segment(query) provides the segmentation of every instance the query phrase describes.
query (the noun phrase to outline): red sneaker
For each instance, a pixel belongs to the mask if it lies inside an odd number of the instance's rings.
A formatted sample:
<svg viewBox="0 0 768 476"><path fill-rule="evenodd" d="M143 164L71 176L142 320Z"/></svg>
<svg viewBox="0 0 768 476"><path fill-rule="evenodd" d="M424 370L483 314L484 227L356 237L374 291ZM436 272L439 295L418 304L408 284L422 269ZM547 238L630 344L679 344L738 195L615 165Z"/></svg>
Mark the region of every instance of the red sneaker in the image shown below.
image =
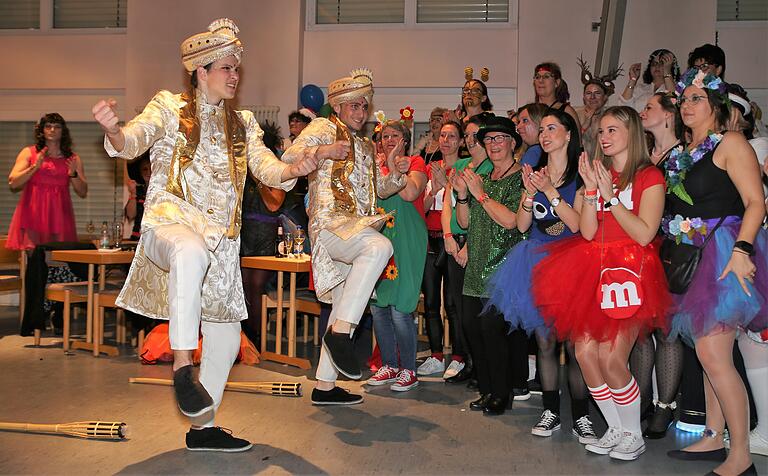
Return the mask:
<svg viewBox="0 0 768 476"><path fill-rule="evenodd" d="M388 366L389 365L384 365L371 377L368 379L367 384L373 386L379 386L395 382L398 376L398 369L393 368Z"/></svg>
<svg viewBox="0 0 768 476"><path fill-rule="evenodd" d="M396 391L407 391L419 384L419 382L414 371L405 369L403 369L397 374L397 378L395 382L390 387L391 390Z"/></svg>

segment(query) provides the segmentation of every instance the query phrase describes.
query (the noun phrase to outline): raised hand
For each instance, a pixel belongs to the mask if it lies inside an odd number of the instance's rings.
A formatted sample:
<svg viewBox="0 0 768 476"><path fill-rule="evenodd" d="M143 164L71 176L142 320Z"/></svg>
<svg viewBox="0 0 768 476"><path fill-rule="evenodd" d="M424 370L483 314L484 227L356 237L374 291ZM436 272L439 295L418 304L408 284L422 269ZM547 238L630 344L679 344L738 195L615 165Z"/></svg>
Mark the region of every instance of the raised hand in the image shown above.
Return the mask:
<svg viewBox="0 0 768 476"><path fill-rule="evenodd" d="M674 56L670 52L665 53L659 57L659 61L661 64L665 75L666 74L671 74L672 70L675 60Z"/></svg>
<svg viewBox="0 0 768 476"><path fill-rule="evenodd" d="M522 164L522 178L525 190L529 196L533 196L537 191L537 187L532 183L531 179L534 174L532 167L528 164Z"/></svg>
<svg viewBox="0 0 768 476"><path fill-rule="evenodd" d="M640 76L641 72L641 67L642 67L641 63L635 63L630 66L628 74L629 76L630 81L637 81Z"/></svg>
<svg viewBox="0 0 768 476"><path fill-rule="evenodd" d="M105 133L114 135L120 132L119 120L116 111L117 102L113 99L109 99L107 100L100 100L92 109L92 113L95 119L103 129Z"/></svg>
<svg viewBox="0 0 768 476"><path fill-rule="evenodd" d="M461 198L462 194L465 198L468 190L467 185L461 173L460 174L455 173L450 175L449 181L452 187L457 193Z"/></svg>
<svg viewBox="0 0 768 476"><path fill-rule="evenodd" d="M613 188L613 179L611 173L604 167L602 163L598 161L594 161L593 163L597 178L597 188L604 201L609 201L615 194Z"/></svg>
<svg viewBox="0 0 768 476"><path fill-rule="evenodd" d="M550 192L555 189L548 172L548 168L546 166L533 174L530 179L533 185L539 190L545 193Z"/></svg>
<svg viewBox="0 0 768 476"><path fill-rule="evenodd" d="M579 166L578 170L583 182L586 190L593 190L597 189L597 178L596 173L592 164L590 161L586 152L582 152L579 159Z"/></svg>
<svg viewBox="0 0 768 476"><path fill-rule="evenodd" d="M438 190L444 189L447 183L448 179L445 170L440 164L439 162L430 162L429 166L430 165L432 177L432 189L436 194Z"/></svg>
<svg viewBox="0 0 768 476"><path fill-rule="evenodd" d="M469 191L476 199L482 196L484 192L483 183L482 177L477 174L473 171L469 169L465 169L461 174L464 181Z"/></svg>

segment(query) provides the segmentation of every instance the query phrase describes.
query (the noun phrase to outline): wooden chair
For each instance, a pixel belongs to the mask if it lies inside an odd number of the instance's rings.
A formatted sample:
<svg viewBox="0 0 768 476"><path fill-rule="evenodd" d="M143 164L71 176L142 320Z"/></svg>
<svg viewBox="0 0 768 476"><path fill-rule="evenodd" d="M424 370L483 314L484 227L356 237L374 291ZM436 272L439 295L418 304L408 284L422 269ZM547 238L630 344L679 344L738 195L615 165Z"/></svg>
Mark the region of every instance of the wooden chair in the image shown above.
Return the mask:
<svg viewBox="0 0 768 476"><path fill-rule="evenodd" d="M70 351L70 327L71 305L79 303L87 303L87 282L76 282L74 283L51 283L46 288L45 298L49 300L63 303L63 348L64 352ZM41 329L35 329L34 334L34 344L39 347L41 338Z"/></svg>
<svg viewBox="0 0 768 476"><path fill-rule="evenodd" d="M16 250L10 250L5 247L8 238L3 235L0 239L0 291L18 291L19 295L19 306L20 320L23 316L24 308L24 281L26 254ZM14 271L18 268L18 274Z"/></svg>
<svg viewBox="0 0 768 476"><path fill-rule="evenodd" d="M116 309L116 325L115 340L120 344L124 344L128 342L127 335L127 326L124 309L119 308L116 304L116 300L119 294L119 289L106 289L96 293L94 297L95 312L94 315L94 355L98 356L99 352L114 356L119 355L119 351L115 347L103 345L104 331L104 320L105 308L112 308ZM140 350L143 346L145 332L142 328L138 333L137 337L138 349Z"/></svg>
<svg viewBox="0 0 768 476"><path fill-rule="evenodd" d="M306 343L309 339L309 316L313 316L314 331L313 332L313 343L315 346L319 345L319 331L318 329L321 306L319 302L316 298L314 292L307 289L297 289L296 294L296 314L304 314L303 321L303 342ZM262 343L266 343L266 334L264 331L267 327L269 309L277 309L277 296L275 291L262 295L262 318L267 320L263 325ZM285 289L283 298L284 306L284 311L288 312L289 293ZM282 323L278 323L277 326L276 338L282 338ZM289 336L289 345L296 336ZM283 317L276 315L276 319Z"/></svg>

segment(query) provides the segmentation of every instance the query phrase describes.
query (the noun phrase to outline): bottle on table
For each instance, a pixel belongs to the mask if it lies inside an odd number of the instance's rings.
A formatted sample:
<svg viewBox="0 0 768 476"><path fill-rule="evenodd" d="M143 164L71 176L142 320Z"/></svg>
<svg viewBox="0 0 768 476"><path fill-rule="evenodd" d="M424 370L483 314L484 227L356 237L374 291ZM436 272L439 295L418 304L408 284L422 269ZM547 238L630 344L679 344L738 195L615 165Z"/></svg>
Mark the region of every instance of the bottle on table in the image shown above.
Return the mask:
<svg viewBox="0 0 768 476"><path fill-rule="evenodd" d="M282 253L281 249L283 245L283 227L278 225L277 234L275 245L275 257L279 257L277 258L283 257L283 253Z"/></svg>

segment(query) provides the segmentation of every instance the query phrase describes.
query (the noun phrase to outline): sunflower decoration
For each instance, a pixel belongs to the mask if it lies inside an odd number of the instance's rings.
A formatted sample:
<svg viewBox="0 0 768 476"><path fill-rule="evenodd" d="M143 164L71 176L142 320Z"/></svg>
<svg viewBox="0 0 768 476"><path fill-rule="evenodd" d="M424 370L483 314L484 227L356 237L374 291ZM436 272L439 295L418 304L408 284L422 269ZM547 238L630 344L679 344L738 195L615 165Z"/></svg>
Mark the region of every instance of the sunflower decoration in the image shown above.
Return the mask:
<svg viewBox="0 0 768 476"><path fill-rule="evenodd" d="M386 221L386 227L389 228L394 228L395 224L395 218L393 215L389 214Z"/></svg>
<svg viewBox="0 0 768 476"><path fill-rule="evenodd" d="M385 209L381 207L376 207L375 211L376 211L377 214L385 215L386 213Z"/></svg>
<svg viewBox="0 0 768 476"><path fill-rule="evenodd" d="M395 264L389 264L385 269L384 273L384 277L388 280L392 281L398 278L398 269Z"/></svg>

